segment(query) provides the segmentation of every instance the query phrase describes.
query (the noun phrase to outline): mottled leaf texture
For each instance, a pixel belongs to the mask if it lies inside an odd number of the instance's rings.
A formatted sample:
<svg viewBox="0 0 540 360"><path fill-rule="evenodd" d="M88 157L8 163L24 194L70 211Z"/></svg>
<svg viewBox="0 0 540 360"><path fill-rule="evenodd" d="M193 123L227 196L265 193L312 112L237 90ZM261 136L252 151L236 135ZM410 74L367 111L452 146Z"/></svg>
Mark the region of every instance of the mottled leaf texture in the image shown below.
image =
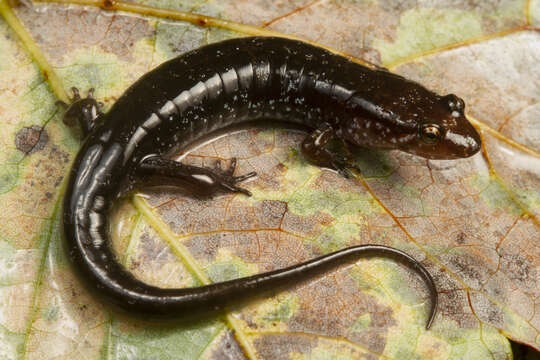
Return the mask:
<svg viewBox="0 0 540 360"><path fill-rule="evenodd" d="M42 2L0 0L0 235L0 359L416 359L512 359L508 338L539 350L540 339L540 0L430 1L374 0L187 0L142 0L138 3L85 0ZM466 99L468 116L483 136L483 150L472 158L456 161L430 161L398 152L356 151L356 161L363 174L350 179L308 164L298 150L303 133L285 129L246 129L210 141L181 156L189 163L210 165L238 157L239 173L255 171L260 175L245 184L254 196L226 195L204 201L172 188L145 188L120 202L111 216L113 245L119 260L142 281L164 287L189 287L276 269L356 244L375 243L401 248L423 263L435 278L440 298L440 311L430 331L424 330L429 307L428 291L416 275L397 263L383 258L364 259L233 310L221 317L163 327L118 315L99 302L80 285L61 247L59 220L65 178L81 137L63 124L55 100L65 100L69 87L96 88L96 95L108 108L132 82L165 60L208 43L251 34L277 34L304 39L386 67L441 93L455 93Z"/></svg>

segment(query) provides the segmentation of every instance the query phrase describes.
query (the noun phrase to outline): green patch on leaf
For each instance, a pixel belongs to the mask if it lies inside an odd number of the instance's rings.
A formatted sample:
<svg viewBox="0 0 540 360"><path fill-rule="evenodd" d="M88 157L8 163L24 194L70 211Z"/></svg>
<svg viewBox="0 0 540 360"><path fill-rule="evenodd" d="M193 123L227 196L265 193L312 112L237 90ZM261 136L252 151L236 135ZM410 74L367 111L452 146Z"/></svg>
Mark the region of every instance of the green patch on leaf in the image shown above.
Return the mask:
<svg viewBox="0 0 540 360"><path fill-rule="evenodd" d="M531 25L536 26L536 27L540 26L540 0L531 0L527 3L529 4L529 8L528 10L530 14L531 21Z"/></svg>
<svg viewBox="0 0 540 360"><path fill-rule="evenodd" d="M349 332L354 333L362 333L364 332L372 326L372 323L371 314L367 313L358 317L351 327L349 328Z"/></svg>
<svg viewBox="0 0 540 360"><path fill-rule="evenodd" d="M486 344L480 336L478 332L472 331L463 330L461 336L463 338L467 340L453 345L451 349L450 356L451 359L460 359L467 360L484 359L488 359L493 358L492 353L489 348L486 348ZM500 342L503 339L499 339Z"/></svg>
<svg viewBox="0 0 540 360"><path fill-rule="evenodd" d="M232 263L220 263L216 264L212 264L207 271L208 275L213 282L220 282L233 279L238 278L239 270L237 265Z"/></svg>
<svg viewBox="0 0 540 360"><path fill-rule="evenodd" d="M158 22L156 25L156 32L155 47L158 52L162 55L164 59L169 59L178 56L178 54L190 49L198 48L204 44L206 29L192 26L191 24L181 23Z"/></svg>
<svg viewBox="0 0 540 360"><path fill-rule="evenodd" d="M393 187L399 192L403 195L403 199L408 203L412 203L414 208L414 209L418 209L422 216L430 216L431 214L430 208L425 206L421 198L421 193L417 188L399 183L395 183Z"/></svg>
<svg viewBox="0 0 540 360"><path fill-rule="evenodd" d="M419 294L414 291L410 286L403 286L410 283L399 269L399 266L393 260L381 258L362 262L361 266L355 266L349 272L350 276L355 282L361 292L374 296L381 305L391 308L395 314L394 318L406 319L410 319L407 324L407 330L412 332L406 336L416 338L423 327L424 327L427 320L429 305L424 303L423 299L419 299ZM396 351L412 351L406 341L397 338L393 340ZM402 358L402 354L393 354L397 358ZM364 319L364 326L367 326L366 321L371 319Z"/></svg>
<svg viewBox="0 0 540 360"><path fill-rule="evenodd" d="M113 325L111 334L110 347L108 351L109 355L107 358L123 360L134 359L155 359L164 360L183 359L187 360L194 359L199 359L203 353L224 328L224 323L217 321L210 322L196 322L183 324L183 327L168 327L148 325L131 328L127 328Z"/></svg>
<svg viewBox="0 0 540 360"><path fill-rule="evenodd" d="M7 360L14 360L19 358L19 355L23 346L24 340L25 338L23 334L14 333L8 330L4 326L0 326L0 359Z"/></svg>
<svg viewBox="0 0 540 360"><path fill-rule="evenodd" d="M422 300L418 298L420 294L410 290L412 289L402 284L409 284L409 282L404 275L404 273L399 270L402 267L394 261L389 260L385 260L381 261L381 266L382 266L392 275L383 277L383 286L391 291L394 296L397 296L399 302L413 306L417 305Z"/></svg>
<svg viewBox="0 0 540 360"><path fill-rule="evenodd" d="M164 59L170 59L175 57L190 50L198 48L206 44L223 40L238 36L237 34L224 29L214 28L203 28L194 26L190 24L182 23L158 22L156 25L156 32L155 47L158 54Z"/></svg>
<svg viewBox="0 0 540 360"><path fill-rule="evenodd" d="M380 296L382 298L386 298L387 294L387 290L382 282L382 274L389 276L388 272L389 270L382 265L375 267L374 261L363 261L361 267L355 265L349 272L349 274L354 281L361 292L365 293L369 293L376 296ZM375 274L376 276L370 275Z"/></svg>
<svg viewBox="0 0 540 360"><path fill-rule="evenodd" d="M0 165L0 194L8 193L16 186L19 179L19 165Z"/></svg>
<svg viewBox="0 0 540 360"><path fill-rule="evenodd" d="M63 123L63 114L59 113L53 121L58 125L56 130L59 137L59 143L64 147L66 151L74 155L80 147L82 142L80 134L80 129L67 126Z"/></svg>
<svg viewBox="0 0 540 360"><path fill-rule="evenodd" d="M17 249L12 246L11 244L4 240L0 233L0 286L6 286L11 284L14 276L13 271L15 264L16 259L15 258Z"/></svg>
<svg viewBox="0 0 540 360"><path fill-rule="evenodd" d="M277 321L281 322L285 322L291 318L299 307L296 296L288 295L285 300L283 300L279 303L278 303L277 307L262 317L263 321L272 323Z"/></svg>
<svg viewBox="0 0 540 360"><path fill-rule="evenodd" d="M319 246L323 253L328 253L340 250L344 248L354 239L359 237L360 228L358 224L342 223L335 223L330 226L326 227L322 233L315 241Z"/></svg>
<svg viewBox="0 0 540 360"><path fill-rule="evenodd" d="M190 0L184 0L180 2L175 0L141 0L136 2L139 4L165 9L177 10L187 12L192 12L208 16L212 16L219 17L221 13L221 7L219 2L212 1Z"/></svg>
<svg viewBox="0 0 540 360"><path fill-rule="evenodd" d="M247 264L240 258L232 255L227 250L220 250L215 262L208 267L206 271L208 276L214 284L215 283L234 279L236 278L248 276L257 272L256 266Z"/></svg>
<svg viewBox="0 0 540 360"><path fill-rule="evenodd" d="M87 90L91 88L95 88L104 93L118 93L118 89L125 89L124 81L129 78L125 64L114 54L105 52L95 45L94 47L82 48L75 51L71 54L68 65L62 67L57 69L58 74L64 81L66 88L76 87L81 91L81 95L85 95Z"/></svg>
<svg viewBox="0 0 540 360"><path fill-rule="evenodd" d="M499 329L495 327L486 324L482 324L482 330L481 335L482 343L485 348L485 353L498 354L507 354L511 353L511 347L510 343L507 338L502 335Z"/></svg>
<svg viewBox="0 0 540 360"><path fill-rule="evenodd" d="M482 34L482 24L480 14L473 12L455 9L418 8L409 10L402 14L399 25L396 31L396 37L394 41L389 41L381 39L377 39L373 42L374 48L380 52L383 64L388 64L415 54L426 52L435 48L467 40L473 38Z"/></svg>
<svg viewBox="0 0 540 360"><path fill-rule="evenodd" d="M520 314L506 306L505 304L495 303L490 299L486 299L488 300L491 306L501 312L501 316L504 320L506 329L514 336L519 338L522 337L528 337L531 333L535 333L537 330L531 325L529 321ZM501 345L497 343L497 338L496 334L491 334L491 336L493 343L488 346L492 348L500 347ZM482 325L483 333L487 333L487 330L493 329L483 324ZM503 343L507 346L506 342Z"/></svg>
<svg viewBox="0 0 540 360"><path fill-rule="evenodd" d="M371 215L381 213L381 209L376 203L371 196L363 193L355 193L341 192L333 190L327 190L325 191L308 187L301 187L292 193L288 199L277 199L275 200L287 201L289 211L302 216L307 216L312 215L318 212L324 212L329 214L338 219L350 216L357 216L358 214Z"/></svg>
<svg viewBox="0 0 540 360"><path fill-rule="evenodd" d="M527 189L527 190L513 187L512 190L517 196L518 200L528 209L533 209L540 208L540 190L531 189Z"/></svg>
<svg viewBox="0 0 540 360"><path fill-rule="evenodd" d="M412 324L406 324L409 326L400 326L398 331L392 331L389 335L384 351L384 354L390 358L395 359L407 359L413 357L416 353L417 342L422 331L419 326L415 326Z"/></svg>
<svg viewBox="0 0 540 360"><path fill-rule="evenodd" d="M522 211L501 185L499 180L491 175L490 177L477 175L469 180L470 185L480 191L480 197L489 207L499 209L504 209L506 212L517 215L521 215Z"/></svg>
<svg viewBox="0 0 540 360"><path fill-rule="evenodd" d="M56 99L50 90L48 85L41 76L39 78L35 78L31 81L36 85L30 87L27 92L23 96L25 106L28 110L23 121L19 124L26 126L37 125L43 125L48 121L57 113L58 108L55 104Z"/></svg>

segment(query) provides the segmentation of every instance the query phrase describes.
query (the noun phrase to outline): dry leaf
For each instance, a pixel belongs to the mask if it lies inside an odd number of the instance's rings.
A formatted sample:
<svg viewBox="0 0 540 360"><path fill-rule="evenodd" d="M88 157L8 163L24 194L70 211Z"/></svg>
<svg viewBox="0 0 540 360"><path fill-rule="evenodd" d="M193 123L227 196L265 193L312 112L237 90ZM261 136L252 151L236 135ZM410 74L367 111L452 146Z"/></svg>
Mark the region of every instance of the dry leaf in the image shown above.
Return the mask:
<svg viewBox="0 0 540 360"><path fill-rule="evenodd" d="M0 332L0 359L378 359L510 359L509 338L540 349L540 135L540 1L438 1L328 0L277 2L260 0L210 1L145 1L141 4L166 10L171 20L145 9L112 12L75 1L10 5L0 0L0 112ZM119 203L113 216L113 245L124 265L143 281L165 287L197 286L204 281L185 266L188 261L213 282L280 268L356 244L375 243L398 247L422 262L434 276L441 296L440 311L430 332L424 329L429 307L426 287L415 274L387 259L365 259L241 308L221 318L166 327L135 321L110 312L79 284L62 250L58 222L63 180L81 139L63 124L55 103L73 85L81 89L96 88L96 96L110 106L133 81L162 62L191 49L222 39L274 31L306 39L384 66L441 93L454 92L465 99L468 113L484 138L484 152L460 161L430 161L398 152L358 151L356 159L363 176L351 180L308 164L298 151L303 134L287 129L245 129L195 148L184 160L196 164L212 165L216 159L240 158L238 173L257 171L259 176L247 184L254 197L226 195L204 201L170 188L141 189L136 195ZM234 22L226 23L200 17L197 25L180 20L178 11L203 14ZM105 3L101 7L117 7L123 3Z"/></svg>

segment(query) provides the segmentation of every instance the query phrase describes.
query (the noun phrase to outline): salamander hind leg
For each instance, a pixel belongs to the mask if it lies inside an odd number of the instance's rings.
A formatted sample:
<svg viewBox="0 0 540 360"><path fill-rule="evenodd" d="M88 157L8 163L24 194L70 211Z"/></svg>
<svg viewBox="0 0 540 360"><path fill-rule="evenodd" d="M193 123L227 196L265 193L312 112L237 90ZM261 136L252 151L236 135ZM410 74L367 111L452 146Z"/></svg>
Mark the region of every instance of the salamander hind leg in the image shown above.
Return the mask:
<svg viewBox="0 0 540 360"><path fill-rule="evenodd" d="M89 89L86 98L81 98L79 91L76 87L71 88L73 95L70 105L60 100L56 102L56 104L66 109L62 122L71 127L78 123L84 136L88 135L93 129L96 123L98 117L102 115L101 110L103 106L103 103L96 101L93 96L94 92L93 88Z"/></svg>
<svg viewBox="0 0 540 360"><path fill-rule="evenodd" d="M338 173L347 178L351 177L350 169L359 170L354 164L350 158L350 155L347 148L347 145L344 140L338 137L333 127L329 123L324 123L317 129L307 136L302 143L301 147L303 155L312 163L319 166L329 168L338 171ZM346 152L345 154L329 148L330 143L335 140L338 140L341 144Z"/></svg>
<svg viewBox="0 0 540 360"><path fill-rule="evenodd" d="M175 161L163 158L159 156L153 156L141 162L137 170L137 175L145 177L148 176L158 176L160 184L165 185L181 186L193 191L200 195L212 196L220 192L225 192L242 193L251 197L251 192L236 185L257 175L253 172L238 176L234 176L237 162L235 158L232 159L228 168L223 169L220 161L216 162L216 166L212 168L188 165Z"/></svg>

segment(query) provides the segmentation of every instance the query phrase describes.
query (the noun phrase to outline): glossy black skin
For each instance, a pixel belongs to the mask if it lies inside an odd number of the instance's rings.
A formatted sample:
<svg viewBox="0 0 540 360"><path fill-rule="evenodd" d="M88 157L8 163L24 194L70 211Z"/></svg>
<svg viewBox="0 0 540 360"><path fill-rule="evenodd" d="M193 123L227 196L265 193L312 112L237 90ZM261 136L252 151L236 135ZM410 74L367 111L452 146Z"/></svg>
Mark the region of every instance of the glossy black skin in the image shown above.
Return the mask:
<svg viewBox="0 0 540 360"><path fill-rule="evenodd" d="M373 148L398 149L433 159L456 159L472 155L479 150L480 138L463 114L463 102L453 95L441 97L418 84L383 70L372 70L322 49L301 42L279 38L240 38L210 45L170 60L142 77L122 95L106 115L101 113L95 100L77 98L67 111L67 118L79 122L88 135L73 164L64 202L63 226L65 242L69 257L91 291L130 314L149 320L176 320L215 312L267 291L309 278L346 262L353 262L361 256L390 256L415 269L427 283L430 291L431 305L428 327L434 319L437 305L437 294L433 280L420 263L397 249L376 245L355 246L284 269L202 287L179 289L164 289L148 285L136 279L119 264L110 248L107 217L113 202L140 180L156 175L161 183L190 185L195 192L212 195L219 191L248 192L236 185L255 174L234 177L234 162L227 170L187 166L162 157L188 145L214 131L230 125L249 121L270 122L276 119L301 124L316 130L301 144L304 154L316 164L336 169L345 175L352 165L345 155L333 153L324 146L331 140ZM422 132L426 124L434 124L439 138L426 140Z"/></svg>

